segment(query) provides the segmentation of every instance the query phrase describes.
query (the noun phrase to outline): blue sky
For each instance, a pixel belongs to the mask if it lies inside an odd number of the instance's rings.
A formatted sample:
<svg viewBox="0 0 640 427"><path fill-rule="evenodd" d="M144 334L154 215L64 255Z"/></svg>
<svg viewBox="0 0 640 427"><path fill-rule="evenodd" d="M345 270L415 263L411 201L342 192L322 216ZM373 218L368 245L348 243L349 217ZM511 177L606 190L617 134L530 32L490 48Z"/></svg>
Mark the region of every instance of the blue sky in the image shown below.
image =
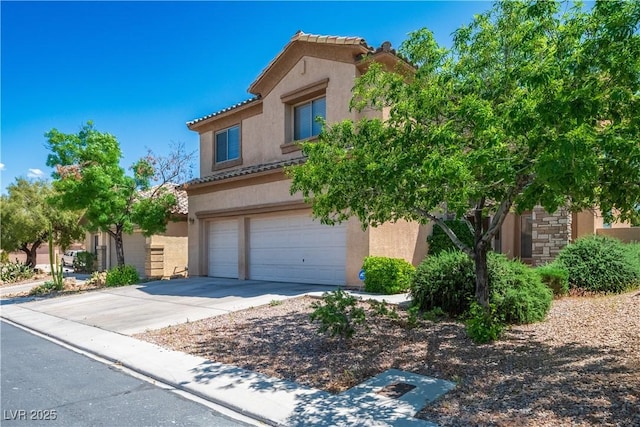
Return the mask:
<svg viewBox="0 0 640 427"><path fill-rule="evenodd" d="M127 168L150 148L158 154L167 154L171 142L184 143L190 151L198 149L198 135L186 128L185 122L208 114L248 98L247 88L297 30L315 34L365 37L369 45L377 47L387 40L396 48L411 31L426 27L432 30L441 44L450 45L452 32L492 5L486 2L119 2L21 2L1 1L1 191L18 176L50 178L51 171L46 165L47 149L44 134L54 127L65 133L74 133L90 119L98 130L111 133L118 138L123 154L122 165Z"/></svg>

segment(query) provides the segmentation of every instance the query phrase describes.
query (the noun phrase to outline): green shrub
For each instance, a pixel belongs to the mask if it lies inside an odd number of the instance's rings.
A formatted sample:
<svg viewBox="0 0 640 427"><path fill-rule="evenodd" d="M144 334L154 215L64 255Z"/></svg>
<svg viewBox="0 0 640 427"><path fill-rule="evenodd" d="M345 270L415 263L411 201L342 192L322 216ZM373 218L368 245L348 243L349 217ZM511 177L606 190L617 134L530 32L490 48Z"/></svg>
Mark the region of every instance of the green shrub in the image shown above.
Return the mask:
<svg viewBox="0 0 640 427"><path fill-rule="evenodd" d="M413 277L410 289L410 295L415 304L422 310L429 310L438 307L451 316L457 316L466 312L469 307L469 301L475 297L475 281L474 264L470 257L461 251L446 251L436 255L430 255L419 265Z"/></svg>
<svg viewBox="0 0 640 427"><path fill-rule="evenodd" d="M627 253L628 258L631 264L635 265L638 270L640 270L640 242L634 242L625 244L625 248Z"/></svg>
<svg viewBox="0 0 640 427"><path fill-rule="evenodd" d="M569 274L566 268L556 263L553 263L538 267L535 270L545 285L551 289L554 295L566 295L569 291Z"/></svg>
<svg viewBox="0 0 640 427"><path fill-rule="evenodd" d="M457 247L439 225L434 224L432 234L426 238L429 246L429 255L437 255L446 251L459 250ZM473 247L474 239L473 234L466 223L460 220L444 220L445 224L452 230L461 241L471 247Z"/></svg>
<svg viewBox="0 0 640 427"><path fill-rule="evenodd" d="M388 294L395 294L407 291L410 287L411 279L415 269L412 265L403 259L370 256L365 258L363 266L365 273L365 291L373 293Z"/></svg>
<svg viewBox="0 0 640 427"><path fill-rule="evenodd" d="M93 272L94 268L94 263L96 260L96 255L90 252L78 252L73 266L75 272L88 273Z"/></svg>
<svg viewBox="0 0 640 427"><path fill-rule="evenodd" d="M106 287L114 287L135 284L139 282L139 276L137 271L134 266L128 265L114 267L108 271L106 277Z"/></svg>
<svg viewBox="0 0 640 427"><path fill-rule="evenodd" d="M21 263L16 261L17 262L11 262L3 263L0 267L0 280L4 283L11 283L31 278L34 274L34 272L29 265Z"/></svg>
<svg viewBox="0 0 640 427"><path fill-rule="evenodd" d="M444 252L438 255L426 258L417 269L411 288L411 295L415 305L424 310L430 310L438 307L451 316L458 316L469 312L471 302L475 300L475 283L474 262L463 252ZM552 300L552 293L543 283L534 270L518 261L508 259L502 254L489 253L487 265L491 294L490 299L501 318L509 324L529 323L542 320L550 308Z"/></svg>
<svg viewBox="0 0 640 427"><path fill-rule="evenodd" d="M543 320L550 309L553 298L552 291L544 285L536 271L518 260L508 260L505 255L492 253L488 258L488 271L491 293L491 299L499 313L507 324L522 324L531 323Z"/></svg>
<svg viewBox="0 0 640 427"><path fill-rule="evenodd" d="M339 289L335 291L323 293L322 302L314 302L311 306L314 310L309 316L311 322L320 321L318 333L327 333L332 337L338 336L342 339L352 337L356 330L354 326L364 324L365 320L365 312L363 308L356 305L359 299Z"/></svg>
<svg viewBox="0 0 640 427"><path fill-rule="evenodd" d="M470 306L468 318L465 322L467 335L475 342L479 344L485 343L496 340L502 335L505 327L504 319L500 315L495 305L490 305L489 312L485 311L478 303L474 302Z"/></svg>
<svg viewBox="0 0 640 427"><path fill-rule="evenodd" d="M640 284L640 262L633 258L637 251L635 245L626 245L618 240L605 236L591 235L579 239L574 243L568 245L561 250L555 262L561 265L568 271L570 287L583 289L594 292L611 293L620 293Z"/></svg>

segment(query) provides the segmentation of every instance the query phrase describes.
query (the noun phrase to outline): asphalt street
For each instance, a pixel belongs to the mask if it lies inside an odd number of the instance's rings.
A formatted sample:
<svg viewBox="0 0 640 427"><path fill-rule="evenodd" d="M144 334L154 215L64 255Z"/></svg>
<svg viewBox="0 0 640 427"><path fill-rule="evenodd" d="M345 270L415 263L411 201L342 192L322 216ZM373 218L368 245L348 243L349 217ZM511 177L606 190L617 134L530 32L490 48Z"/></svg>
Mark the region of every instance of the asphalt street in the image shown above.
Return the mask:
<svg viewBox="0 0 640 427"><path fill-rule="evenodd" d="M248 425L227 417L206 406L188 399L174 392L126 374L113 365L104 364L6 323L0 322L1 407L0 422L1 426L174 426L244 426Z"/></svg>

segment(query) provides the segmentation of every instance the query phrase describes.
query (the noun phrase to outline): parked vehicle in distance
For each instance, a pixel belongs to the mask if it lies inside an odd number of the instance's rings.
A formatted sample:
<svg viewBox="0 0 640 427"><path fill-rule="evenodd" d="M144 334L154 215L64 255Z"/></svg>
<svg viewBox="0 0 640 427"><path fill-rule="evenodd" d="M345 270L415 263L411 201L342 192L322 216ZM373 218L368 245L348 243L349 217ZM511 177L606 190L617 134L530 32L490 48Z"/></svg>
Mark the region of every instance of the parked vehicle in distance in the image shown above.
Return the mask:
<svg viewBox="0 0 640 427"><path fill-rule="evenodd" d="M86 252L83 250L69 250L64 253L62 257L62 262L63 266L73 266L77 258L77 254L82 252Z"/></svg>

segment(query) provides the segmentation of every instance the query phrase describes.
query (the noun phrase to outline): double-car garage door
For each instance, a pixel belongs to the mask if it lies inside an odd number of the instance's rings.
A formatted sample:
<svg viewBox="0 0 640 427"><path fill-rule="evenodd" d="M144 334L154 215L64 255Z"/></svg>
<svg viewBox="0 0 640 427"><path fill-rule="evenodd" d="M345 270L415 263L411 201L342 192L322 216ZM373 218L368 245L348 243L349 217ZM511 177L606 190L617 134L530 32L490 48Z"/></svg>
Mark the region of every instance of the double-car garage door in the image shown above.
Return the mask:
<svg viewBox="0 0 640 427"><path fill-rule="evenodd" d="M294 214L289 215L257 217L249 218L245 232L247 242L243 245L239 240L239 223L237 219L214 220L210 223L208 238L208 270L210 276L238 278L239 258L244 251L247 267L248 279L319 284L345 284L346 244L346 225L327 226L312 220L307 214Z"/></svg>

